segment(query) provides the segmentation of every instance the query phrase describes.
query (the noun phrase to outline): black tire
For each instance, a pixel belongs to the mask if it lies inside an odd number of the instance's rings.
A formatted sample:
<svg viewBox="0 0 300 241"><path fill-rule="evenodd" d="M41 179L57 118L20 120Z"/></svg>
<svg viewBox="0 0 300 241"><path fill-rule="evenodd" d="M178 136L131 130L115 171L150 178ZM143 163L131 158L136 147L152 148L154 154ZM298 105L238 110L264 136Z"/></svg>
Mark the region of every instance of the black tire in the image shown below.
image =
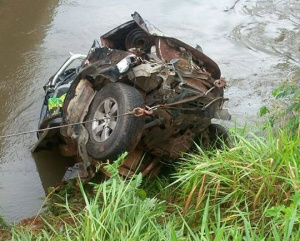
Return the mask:
<svg viewBox="0 0 300 241"><path fill-rule="evenodd" d="M226 147L231 148L233 147L233 144L229 134L226 128L219 124L210 124L208 128L209 129L210 143L211 147L219 149L224 149L224 143Z"/></svg>
<svg viewBox="0 0 300 241"><path fill-rule="evenodd" d="M103 121L86 123L86 127L89 133L89 139L87 143L87 152L93 157L101 161L105 161L109 160L111 162L116 160L118 156L135 148L141 137L144 125L144 116L138 117L131 115L119 116L138 107L144 108L145 105L142 97L138 90L128 85L121 83L110 83L102 88L95 96L90 106L86 120L92 120L96 118L101 119L102 115L106 116L106 110L105 106L109 106L110 110L108 113L114 112L111 119L105 119L110 122Z"/></svg>

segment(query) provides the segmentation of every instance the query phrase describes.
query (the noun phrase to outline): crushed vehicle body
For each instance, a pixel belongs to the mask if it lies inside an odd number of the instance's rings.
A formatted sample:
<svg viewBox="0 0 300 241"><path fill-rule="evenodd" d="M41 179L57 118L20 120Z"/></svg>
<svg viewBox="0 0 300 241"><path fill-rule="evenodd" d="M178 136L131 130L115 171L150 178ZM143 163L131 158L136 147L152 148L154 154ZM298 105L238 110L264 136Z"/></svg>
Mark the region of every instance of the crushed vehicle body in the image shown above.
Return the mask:
<svg viewBox="0 0 300 241"><path fill-rule="evenodd" d="M198 48L194 48L179 40L165 35L148 22L143 20L138 13L133 13L133 20L125 23L101 36L100 43L95 40L87 55L72 55L44 87L46 94L40 117L38 140L32 151L36 151L55 145L59 145L61 154L67 156L75 156L85 171L99 163L113 162L124 152L129 152L119 172L127 175L136 171L141 171L145 175L158 173L162 162L172 162L180 157L182 153L190 149L200 135L209 137L212 130L211 118L230 119L228 111L222 108L225 101L224 95L225 79L221 77L221 73L218 65ZM74 68L70 67L75 61L79 61L79 65ZM145 152L150 158L144 157Z"/></svg>

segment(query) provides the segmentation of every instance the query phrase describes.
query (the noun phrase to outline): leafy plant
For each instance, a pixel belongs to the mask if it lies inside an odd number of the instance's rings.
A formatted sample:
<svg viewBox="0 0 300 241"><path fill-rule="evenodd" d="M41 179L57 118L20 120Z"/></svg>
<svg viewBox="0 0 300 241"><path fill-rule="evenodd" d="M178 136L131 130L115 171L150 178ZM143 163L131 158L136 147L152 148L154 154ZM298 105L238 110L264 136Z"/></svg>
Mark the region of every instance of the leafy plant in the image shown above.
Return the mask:
<svg viewBox="0 0 300 241"><path fill-rule="evenodd" d="M273 105L269 107L265 106L260 107L259 116L266 116L269 123L273 126L277 123L281 126L289 129L293 134L293 132L298 134L300 126L299 127L300 105L300 85L299 81L295 81L292 77L292 79L284 81L280 86L273 91L273 95L277 101L274 101Z"/></svg>

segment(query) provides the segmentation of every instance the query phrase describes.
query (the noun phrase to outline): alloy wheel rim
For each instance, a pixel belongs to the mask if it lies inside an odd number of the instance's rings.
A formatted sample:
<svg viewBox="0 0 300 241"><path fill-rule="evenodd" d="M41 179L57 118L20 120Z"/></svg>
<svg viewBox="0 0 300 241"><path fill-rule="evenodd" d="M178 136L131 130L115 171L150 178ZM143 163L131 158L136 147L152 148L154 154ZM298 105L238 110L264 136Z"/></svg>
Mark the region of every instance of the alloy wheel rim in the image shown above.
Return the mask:
<svg viewBox="0 0 300 241"><path fill-rule="evenodd" d="M115 99L111 98L105 98L99 105L96 111L95 110L94 118L92 119L96 119L96 120L92 122L92 133L95 140L99 142L103 142L109 139L114 131L116 127L118 121L118 117L117 117L119 113L117 101Z"/></svg>

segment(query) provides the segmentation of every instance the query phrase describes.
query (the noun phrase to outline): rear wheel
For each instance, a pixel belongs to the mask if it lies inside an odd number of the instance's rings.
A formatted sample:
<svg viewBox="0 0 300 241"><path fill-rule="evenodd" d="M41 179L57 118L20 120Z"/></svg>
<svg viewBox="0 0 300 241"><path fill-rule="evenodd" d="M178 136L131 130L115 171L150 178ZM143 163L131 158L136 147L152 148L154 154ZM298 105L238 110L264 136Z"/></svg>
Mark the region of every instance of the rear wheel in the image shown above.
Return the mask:
<svg viewBox="0 0 300 241"><path fill-rule="evenodd" d="M210 141L210 146L214 148L221 149L222 149L225 147L233 148L233 144L229 134L226 128L219 124L212 124L208 126Z"/></svg>
<svg viewBox="0 0 300 241"><path fill-rule="evenodd" d="M140 139L144 125L144 117L137 117L133 115L123 115L137 107L145 108L144 101L138 90L128 85L121 83L112 83L103 87L95 96L88 112L87 117L87 121L97 119L94 121L86 123L86 127L89 133L89 140L87 144L87 152L93 157L101 161L105 161L108 160L113 161L117 159L119 155L134 148Z"/></svg>

